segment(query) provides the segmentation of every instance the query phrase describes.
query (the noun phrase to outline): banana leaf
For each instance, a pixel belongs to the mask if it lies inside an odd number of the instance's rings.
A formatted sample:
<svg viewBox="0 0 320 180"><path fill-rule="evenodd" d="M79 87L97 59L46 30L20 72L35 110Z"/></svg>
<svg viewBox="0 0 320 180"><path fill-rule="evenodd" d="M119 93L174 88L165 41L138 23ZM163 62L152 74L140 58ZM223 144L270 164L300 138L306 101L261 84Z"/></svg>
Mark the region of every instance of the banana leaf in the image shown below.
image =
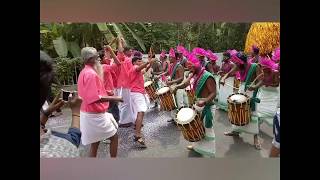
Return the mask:
<svg viewBox="0 0 320 180"><path fill-rule="evenodd" d="M74 58L82 56L81 55L81 50L78 44L78 42L77 44L74 40L74 42L68 42L68 44L69 50Z"/></svg>
<svg viewBox="0 0 320 180"><path fill-rule="evenodd" d="M67 43L66 42L63 38L62 36L58 37L57 39L53 40L53 44L56 52L59 56L60 57L67 57L68 51Z"/></svg>
<svg viewBox="0 0 320 180"><path fill-rule="evenodd" d="M128 30L132 35L134 38L136 40L143 51L146 52L146 48L142 39L138 36L137 35L133 30L126 25L126 23L122 23Z"/></svg>
<svg viewBox="0 0 320 180"><path fill-rule="evenodd" d="M124 41L127 46L129 46L128 42L126 41L125 37L122 32L122 31L119 26L115 23L112 23L112 25L114 28L114 29L118 36L120 36L124 38Z"/></svg>

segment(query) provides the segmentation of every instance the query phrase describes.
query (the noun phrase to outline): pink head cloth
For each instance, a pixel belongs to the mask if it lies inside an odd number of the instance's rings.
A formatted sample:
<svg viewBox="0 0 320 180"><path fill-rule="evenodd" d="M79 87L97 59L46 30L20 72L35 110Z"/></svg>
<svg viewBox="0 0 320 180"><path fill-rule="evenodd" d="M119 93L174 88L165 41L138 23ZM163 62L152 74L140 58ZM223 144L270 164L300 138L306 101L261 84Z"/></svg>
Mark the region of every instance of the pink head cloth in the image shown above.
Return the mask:
<svg viewBox="0 0 320 180"><path fill-rule="evenodd" d="M218 60L218 56L214 54L211 50L207 50L207 56L211 61L216 62Z"/></svg>
<svg viewBox="0 0 320 180"><path fill-rule="evenodd" d="M165 51L162 51L160 55L160 57L164 58L165 56Z"/></svg>
<svg viewBox="0 0 320 180"><path fill-rule="evenodd" d="M177 49L178 52L183 54L183 56L188 57L189 53L189 51L182 46L180 44L179 46L178 44Z"/></svg>
<svg viewBox="0 0 320 180"><path fill-rule="evenodd" d="M188 56L188 62L191 63L196 67L200 67L201 66L199 61L194 53L190 53Z"/></svg>
<svg viewBox="0 0 320 180"><path fill-rule="evenodd" d="M237 54L237 51L233 49L234 50L228 50L228 52L229 52L231 57Z"/></svg>
<svg viewBox="0 0 320 180"><path fill-rule="evenodd" d="M171 48L169 52L169 56L172 57L176 58L175 57L175 52L173 48Z"/></svg>
<svg viewBox="0 0 320 180"><path fill-rule="evenodd" d="M273 61L268 57L261 57L259 63L264 67L271 69L275 68L274 67L275 62Z"/></svg>
<svg viewBox="0 0 320 180"><path fill-rule="evenodd" d="M207 56L207 53L204 49L197 47L195 48L194 48L192 52L196 55L203 56Z"/></svg>
<svg viewBox="0 0 320 180"><path fill-rule="evenodd" d="M275 63L272 68L273 71L278 71L279 69L279 64Z"/></svg>
<svg viewBox="0 0 320 180"><path fill-rule="evenodd" d="M276 62L280 61L280 48L276 48L274 52L272 54L272 59L275 63Z"/></svg>
<svg viewBox="0 0 320 180"><path fill-rule="evenodd" d="M241 59L237 57L237 54L235 54L231 56L231 60L233 63L240 64L244 64L244 63Z"/></svg>

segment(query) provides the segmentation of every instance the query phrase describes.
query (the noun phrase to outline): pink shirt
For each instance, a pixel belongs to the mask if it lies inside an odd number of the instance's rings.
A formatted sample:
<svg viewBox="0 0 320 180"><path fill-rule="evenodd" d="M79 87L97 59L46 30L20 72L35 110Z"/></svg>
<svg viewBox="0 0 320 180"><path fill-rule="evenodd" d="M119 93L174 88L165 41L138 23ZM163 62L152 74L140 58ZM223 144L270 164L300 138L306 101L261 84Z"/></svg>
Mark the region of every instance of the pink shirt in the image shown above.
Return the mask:
<svg viewBox="0 0 320 180"><path fill-rule="evenodd" d="M106 92L103 81L97 74L94 69L90 66L86 64L84 68L80 73L78 81L78 95L82 98L82 102L80 110L83 112L89 112L100 113L104 112L108 109L109 103L107 102L97 102L101 97L106 95Z"/></svg>
<svg viewBox="0 0 320 180"><path fill-rule="evenodd" d="M104 76L104 86L107 92L108 91L113 91L114 89L114 82L113 78L114 80L113 74L115 69L117 69L117 65L115 64L111 65L103 64L105 65L101 65L103 66Z"/></svg>
<svg viewBox="0 0 320 180"><path fill-rule="evenodd" d="M117 80L117 83L116 88L120 88L121 87L126 88L130 88L131 87L130 82L130 78L129 73L133 66L132 63L131 58L126 56L125 55L123 52L118 52L118 54L117 56L120 62L121 62L121 66L120 64Z"/></svg>
<svg viewBox="0 0 320 180"><path fill-rule="evenodd" d="M130 85L131 83L131 92L138 92L144 94L145 94L144 83L143 73L141 71L137 71L135 70L139 67L136 65L135 64L130 72L131 81Z"/></svg>

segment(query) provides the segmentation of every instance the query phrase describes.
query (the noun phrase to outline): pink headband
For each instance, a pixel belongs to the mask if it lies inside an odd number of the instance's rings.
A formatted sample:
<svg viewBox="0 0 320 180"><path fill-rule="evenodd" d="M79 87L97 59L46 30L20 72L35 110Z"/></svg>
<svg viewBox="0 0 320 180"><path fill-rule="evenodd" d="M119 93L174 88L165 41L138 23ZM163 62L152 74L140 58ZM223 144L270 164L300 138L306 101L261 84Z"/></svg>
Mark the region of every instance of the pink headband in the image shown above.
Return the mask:
<svg viewBox="0 0 320 180"><path fill-rule="evenodd" d="M244 64L244 62L239 58L238 58L236 54L234 55L232 55L231 60L233 63Z"/></svg>
<svg viewBox="0 0 320 180"><path fill-rule="evenodd" d="M183 54L183 56L188 57L189 53L188 50L183 47L184 46L179 45L178 44L177 49L178 52Z"/></svg>
<svg viewBox="0 0 320 180"><path fill-rule="evenodd" d="M276 62L280 61L280 48L276 48L272 55L272 59L275 63Z"/></svg>
<svg viewBox="0 0 320 180"><path fill-rule="evenodd" d="M233 49L234 50L228 50L230 54L231 57L237 54L237 51Z"/></svg>
<svg viewBox="0 0 320 180"><path fill-rule="evenodd" d="M166 55L165 56L165 51L162 51L160 55L160 57L164 58Z"/></svg>
<svg viewBox="0 0 320 180"><path fill-rule="evenodd" d="M204 49L197 47L195 48L194 48L192 52L196 54L194 55L206 56L207 54L207 53Z"/></svg>
<svg viewBox="0 0 320 180"><path fill-rule="evenodd" d="M268 57L261 57L259 63L264 67L271 69L273 69L275 62L274 62Z"/></svg>
<svg viewBox="0 0 320 180"><path fill-rule="evenodd" d="M218 56L214 54L211 50L207 50L207 56L210 60L214 61L214 62L218 60Z"/></svg>
<svg viewBox="0 0 320 180"><path fill-rule="evenodd" d="M188 62L193 64L194 66L199 67L200 67L200 63L195 54L191 53L188 55Z"/></svg>
<svg viewBox="0 0 320 180"><path fill-rule="evenodd" d="M176 58L175 57L175 53L173 48L171 48L169 52L169 56L172 57Z"/></svg>

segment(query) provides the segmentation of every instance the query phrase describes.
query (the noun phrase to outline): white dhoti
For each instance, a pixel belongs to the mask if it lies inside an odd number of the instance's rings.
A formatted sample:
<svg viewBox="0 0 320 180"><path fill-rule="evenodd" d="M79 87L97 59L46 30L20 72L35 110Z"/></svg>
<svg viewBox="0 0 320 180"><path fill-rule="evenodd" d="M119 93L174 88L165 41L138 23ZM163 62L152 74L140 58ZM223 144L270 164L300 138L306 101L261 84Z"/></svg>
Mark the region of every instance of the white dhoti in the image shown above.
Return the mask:
<svg viewBox="0 0 320 180"><path fill-rule="evenodd" d="M118 104L119 109L119 113L120 117L119 120L119 124L123 124L132 123L135 121L135 117L134 119L132 111L131 102L130 89L124 88L118 88L117 91L117 95L123 97L123 102Z"/></svg>
<svg viewBox="0 0 320 180"><path fill-rule="evenodd" d="M134 118L136 118L139 111L140 112L146 112L148 108L148 102L146 96L144 94L136 92L131 92L130 95L131 95L131 99L132 113Z"/></svg>
<svg viewBox="0 0 320 180"><path fill-rule="evenodd" d="M252 111L251 114L251 118L250 123L244 126L240 126L232 125L232 130L238 132L243 132L251 134L259 134L259 119L256 114L256 111ZM244 84L245 83L241 84L239 92L242 93L244 93ZM253 96L253 91L247 91L246 95L247 94L250 98Z"/></svg>
<svg viewBox="0 0 320 180"><path fill-rule="evenodd" d="M218 98L218 104L219 108L221 108L223 110L227 111L228 107L227 99L232 93L233 95L233 87L230 86L234 86L234 77L230 77L226 79L225 84L224 86L220 85L219 93ZM219 84L218 85L219 87Z"/></svg>
<svg viewBox="0 0 320 180"><path fill-rule="evenodd" d="M218 98L219 94L220 94L219 81L221 77L222 76L216 75L214 75L214 77L216 85L216 95L215 99L217 102Z"/></svg>
<svg viewBox="0 0 320 180"><path fill-rule="evenodd" d="M177 107L177 109L171 111L171 117L174 118L175 118L176 113L177 115L178 109L179 109L183 107L188 107L189 105L188 96L185 90L186 89L179 89L176 91L175 98L175 103Z"/></svg>
<svg viewBox="0 0 320 180"><path fill-rule="evenodd" d="M86 145L101 141L107 138L109 138L115 135L118 127L116 122L112 114L106 112L104 113L100 113L96 114L92 113L80 112L80 130L82 134L81 137L81 141L83 145Z"/></svg>
<svg viewBox="0 0 320 180"><path fill-rule="evenodd" d="M213 118L212 121L213 127L211 128L205 128L205 138L197 142L194 142L193 145L193 150L205 156L211 157L215 157L216 148L215 147L215 138L214 127L216 106L212 104L211 109L212 114ZM204 117L203 121L205 124L205 118L207 117Z"/></svg>
<svg viewBox="0 0 320 180"><path fill-rule="evenodd" d="M279 102L279 88L277 87L268 87L262 86L259 90L257 96L260 100L260 103L257 103L256 106L256 113L260 120L261 120L270 126L273 126L273 122L274 116L275 115L277 111L277 107Z"/></svg>

